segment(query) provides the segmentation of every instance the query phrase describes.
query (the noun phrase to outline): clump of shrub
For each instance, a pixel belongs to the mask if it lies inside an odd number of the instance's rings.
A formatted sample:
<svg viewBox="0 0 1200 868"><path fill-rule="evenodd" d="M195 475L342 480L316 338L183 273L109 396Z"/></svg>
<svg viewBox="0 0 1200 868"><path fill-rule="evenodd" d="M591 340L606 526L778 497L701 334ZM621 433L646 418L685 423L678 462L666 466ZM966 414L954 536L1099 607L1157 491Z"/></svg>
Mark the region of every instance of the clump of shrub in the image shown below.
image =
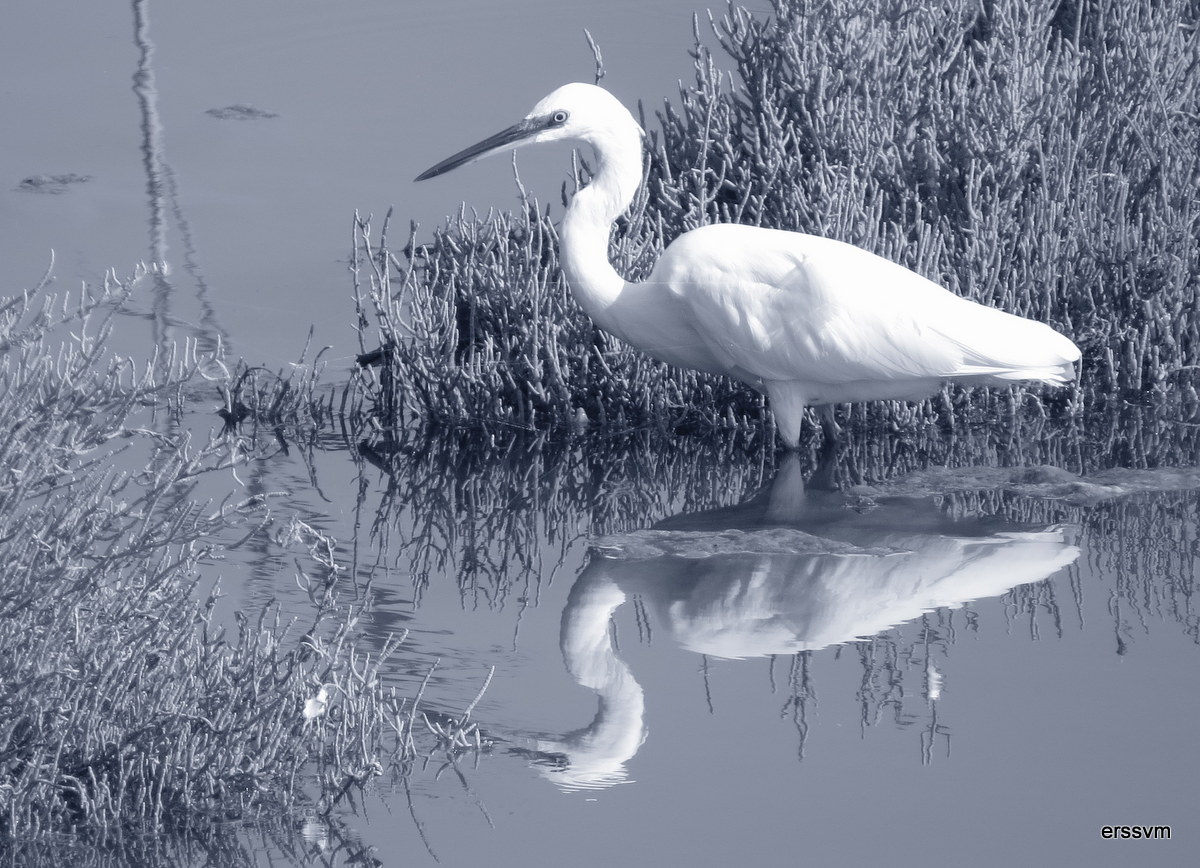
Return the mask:
<svg viewBox="0 0 1200 868"><path fill-rule="evenodd" d="M704 430L718 424L746 428L749 419L758 420L764 405L761 397L726 379L668 367L632 350L595 326L576 306L559 272L556 231L547 214L539 215L533 202L523 214L494 214L485 220L464 218L437 231L433 244L416 245L414 232L406 249L411 257L402 264L387 246L386 229L376 243L368 220L357 225L371 272L371 296L386 352L375 405L389 426L398 427L412 420L502 431L595 428L627 432L642 428L670 431ZM394 283L402 288L390 299L382 289Z"/></svg>
<svg viewBox="0 0 1200 868"><path fill-rule="evenodd" d="M275 377L273 390L225 374L219 360L198 358L188 351L141 366L104 351L108 319L133 284L110 279L101 290L55 299L40 288L0 302L0 558L5 567L0 600L0 839L36 839L55 832L175 828L305 804L326 810L393 760L412 756L413 708L382 685L377 669L396 642L368 655L359 645L356 623L370 601L365 593L351 606L330 540L297 520L271 522L260 496L214 502L201 500L196 487L204 477L233 468L252 447L240 428L259 416L283 427L285 415L311 405ZM210 574L221 548L255 534L273 534L278 544L297 551L313 606L311 621L284 624L275 610L224 615ZM181 413L185 396L205 381L216 378L241 407L231 427L205 438L192 437Z"/></svg>
<svg viewBox="0 0 1200 868"><path fill-rule="evenodd" d="M969 417L1041 396L1051 410L1118 412L1130 403L1152 403L1172 418L1192 419L1200 409L1193 382L1200 341L1196 315L1200 281L1200 61L1195 4L1180 0L1135 5L1108 0L960 0L932 5L890 0L853 5L836 0L773 0L769 15L733 5L711 25L721 54L710 53L696 25L695 82L658 113L647 153L647 183L614 232L611 253L618 270L634 281L644 276L663 247L683 231L718 220L804 231L839 238L891 258L974 300L1048 323L1075 339L1085 353L1079 390L957 391L905 410L892 403L854 412L887 422ZM422 243L412 234L399 257L359 225L371 272L373 313L391 358L385 417L492 428L650 427L668 431L757 426L763 402L738 383L662 366L596 329L571 300L558 266L556 227L549 210L527 196L519 214L457 215ZM587 165L580 162L573 182L586 183Z"/></svg>

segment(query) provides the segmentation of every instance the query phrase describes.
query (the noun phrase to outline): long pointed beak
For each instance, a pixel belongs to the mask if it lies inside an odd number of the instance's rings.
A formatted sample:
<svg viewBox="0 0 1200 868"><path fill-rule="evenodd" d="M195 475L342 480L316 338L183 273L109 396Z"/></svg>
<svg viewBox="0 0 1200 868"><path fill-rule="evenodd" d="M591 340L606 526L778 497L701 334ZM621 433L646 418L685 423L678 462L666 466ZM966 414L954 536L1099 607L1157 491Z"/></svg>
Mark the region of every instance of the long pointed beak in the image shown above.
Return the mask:
<svg viewBox="0 0 1200 868"><path fill-rule="evenodd" d="M508 147L518 147L539 132L553 125L548 117L527 118L443 160L416 177L414 181L421 181L434 177Z"/></svg>

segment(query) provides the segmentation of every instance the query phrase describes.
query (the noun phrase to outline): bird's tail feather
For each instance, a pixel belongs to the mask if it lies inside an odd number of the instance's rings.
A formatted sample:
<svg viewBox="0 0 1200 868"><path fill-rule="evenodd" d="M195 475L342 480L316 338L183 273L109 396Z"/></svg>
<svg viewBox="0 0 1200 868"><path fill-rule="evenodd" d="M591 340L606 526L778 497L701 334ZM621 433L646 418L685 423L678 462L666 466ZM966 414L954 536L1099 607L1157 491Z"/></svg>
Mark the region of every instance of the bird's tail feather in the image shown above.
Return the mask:
<svg viewBox="0 0 1200 868"><path fill-rule="evenodd" d="M1082 357L1080 351L1072 341L1046 324L972 304L971 311L978 319L968 338L964 336L961 320L956 321L955 328L938 329L945 338L955 343L962 351L962 362L952 376L991 379L998 381L1039 380L1054 384L1068 384L1076 379L1075 363Z"/></svg>

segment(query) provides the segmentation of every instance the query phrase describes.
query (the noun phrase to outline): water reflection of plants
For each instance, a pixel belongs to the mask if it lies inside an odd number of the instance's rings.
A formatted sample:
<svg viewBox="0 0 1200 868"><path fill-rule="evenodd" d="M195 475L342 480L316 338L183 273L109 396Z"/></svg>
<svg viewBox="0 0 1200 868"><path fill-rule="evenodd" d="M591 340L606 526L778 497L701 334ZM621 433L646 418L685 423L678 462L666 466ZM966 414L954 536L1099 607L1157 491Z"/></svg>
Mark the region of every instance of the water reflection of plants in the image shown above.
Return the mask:
<svg viewBox="0 0 1200 868"><path fill-rule="evenodd" d="M1114 585L1110 606L1113 634L1112 650L1118 654L1135 653L1139 639L1160 628L1154 624L1174 624L1196 644L1200 646L1200 613L1196 606L1197 582L1200 577L1200 531L1198 497L1194 491L1136 498L1098 506L1085 513L1085 526L1088 531L1090 561L1095 572L1112 577ZM1031 632L1044 629L1037 615L1050 620L1046 628L1061 636L1065 629L1055 600L1030 599L1017 611L1029 618ZM1069 606L1078 618L1079 598L1086 590L1071 588L1076 597Z"/></svg>
<svg viewBox="0 0 1200 868"><path fill-rule="evenodd" d="M919 730L923 757L931 762L951 733L938 708L945 664L957 639L980 628L979 614L966 600L1002 594L1009 628L1068 638L1088 596L1110 597L1118 652L1123 652L1152 621L1172 621L1196 641L1197 618L1193 610L1196 523L1190 518L1197 476L1189 470L1099 471L1085 478L1050 466L997 467L994 461L1047 460L1093 468L1106 462L1113 439L1137 445L1137 432L1104 432L1085 455L1086 440L1060 437L1028 420L1000 438L985 429L974 437L897 438L853 445L837 467L847 492L805 492L803 516L787 522L831 547L822 555L843 566L876 556L889 567L924 550L922 574L954 592L909 595L911 612L896 614L853 589L847 576L826 584L885 620L826 634L814 633L813 612L830 615L810 579L784 569L774 600L797 595L796 614L771 621L787 635L807 634L809 645L727 646L737 636L767 635L738 621L737 612L707 631L713 605L752 600L758 616L771 608L762 588L731 590L739 572L717 558L673 557L663 550L641 577L615 573L610 559L593 555L572 591L564 621L563 651L568 669L602 697L602 712L591 725L557 742L547 737L519 744L561 785L594 786L621 779L621 765L641 743L638 708L651 701L607 643L609 619L629 596L632 613L619 616L644 640L667 637L705 656L770 656L771 679L782 695L781 712L795 724L802 756L817 688L810 664L815 653L856 660L861 671L855 696L864 730L884 722ZM400 563L416 559L412 576L419 589L435 575L454 574L469 605L485 599L496 608L536 603L537 584L555 573L569 547L612 533L628 545L690 529L707 555L731 542L724 529L778 524L778 484L758 442L675 439L673 451L596 439L511 441L489 457L464 432L460 442L414 436L384 450L361 447L387 474L377 533L397 544ZM971 582L946 559L958 551L977 568L991 545L1003 582L993 588ZM1071 566L1058 582L1038 581L1073 549L1059 528L1067 525L1087 555L1086 566ZM820 554L807 544L775 539L774 558L791 563ZM1048 550L1045 573L1020 571L1020 547ZM440 551L419 550L429 538L439 540ZM551 563L523 555L548 549ZM855 543L840 551L830 540ZM719 649L704 636L724 637Z"/></svg>
<svg viewBox="0 0 1200 868"><path fill-rule="evenodd" d="M250 865L269 864L340 866L362 865L375 866L382 864L373 856L374 848L365 844L335 817L299 816L262 817L252 824L233 822L213 823L205 821L173 829L171 835L147 835L119 828L75 839L61 837L51 840L26 840L14 842L6 854L11 864L54 867L66 865L82 868L112 868L128 865L221 868L243 868Z"/></svg>
<svg viewBox="0 0 1200 868"><path fill-rule="evenodd" d="M477 438L467 433L428 437L418 432L399 440L357 444L358 455L383 472L384 486L372 529L374 538L400 568L411 573L418 594L433 576L454 575L464 599L502 608L513 595L534 603L539 582L550 579L570 545L592 533L632 526L648 515L660 515L759 486L769 471L763 451L733 440L718 442L683 440L671 451L648 449L645 438L606 443L544 438L512 438L491 448L479 448ZM706 478L691 471L697 461L725 468L721 475Z"/></svg>
<svg viewBox="0 0 1200 868"><path fill-rule="evenodd" d="M353 447L363 462L362 505L371 516L372 534L395 568L410 573L418 594L433 576L453 575L465 600L502 608L512 596L535 600L538 582L549 578L574 540L649 526L670 516L739 504L773 479L775 456L760 430L719 437L664 437L650 430L619 436L554 437L520 432L482 437L469 429L417 429L400 435L357 440ZM922 469L944 467L1052 465L1086 473L1107 465L1113 454L1137 453L1157 463L1183 463L1195 453L1191 436L1170 440L1160 419L1132 430L1100 423L1088 427L1088 433L1049 426L1039 417L1014 411L1004 424L949 433L935 426L920 426L888 436L855 438L838 457L831 474L843 486L880 482ZM1000 509L1005 498L1002 475L978 484L979 509ZM800 460L807 472L821 466L820 452L812 442ZM366 496L378 472L383 485L379 500Z"/></svg>
<svg viewBox="0 0 1200 868"><path fill-rule="evenodd" d="M1047 638L1069 640L1072 633L1085 629L1113 631L1112 652L1121 655L1136 653L1137 642L1163 630L1177 629L1200 646L1200 616L1193 605L1197 588L1197 493L1189 491L1138 495L1087 507L1069 507L1061 516L1078 523L1083 559L1064 573L1061 580L1020 585L1003 596L1007 629L1035 641ZM838 654L857 654L862 673L859 697L863 729L887 720L903 726L921 726L923 751L945 734L935 706L941 687L940 661L951 656L954 641L981 628L978 613L968 606L960 610L939 610L922 617L919 622L839 649ZM1083 613L1087 597L1107 599L1111 619L1106 623L1087 622ZM812 684L806 679L800 689L793 688L794 704L803 709L812 699ZM930 671L938 672L931 685Z"/></svg>

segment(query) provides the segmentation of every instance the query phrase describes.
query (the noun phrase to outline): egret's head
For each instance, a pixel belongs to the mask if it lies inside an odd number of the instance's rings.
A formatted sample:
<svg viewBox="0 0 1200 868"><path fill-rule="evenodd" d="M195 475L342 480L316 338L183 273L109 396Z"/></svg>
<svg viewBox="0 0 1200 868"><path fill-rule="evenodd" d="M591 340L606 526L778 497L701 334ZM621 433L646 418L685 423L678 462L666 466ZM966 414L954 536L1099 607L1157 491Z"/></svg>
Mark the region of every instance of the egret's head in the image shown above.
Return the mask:
<svg viewBox="0 0 1200 868"><path fill-rule="evenodd" d="M581 83L572 83L560 87L538 102L527 116L518 123L467 148L442 161L419 175L415 180L420 181L442 174L460 166L497 152L533 143L567 140L584 141L596 146L607 139L629 134L631 128L639 135L643 132L626 108L613 96L598 86Z"/></svg>

